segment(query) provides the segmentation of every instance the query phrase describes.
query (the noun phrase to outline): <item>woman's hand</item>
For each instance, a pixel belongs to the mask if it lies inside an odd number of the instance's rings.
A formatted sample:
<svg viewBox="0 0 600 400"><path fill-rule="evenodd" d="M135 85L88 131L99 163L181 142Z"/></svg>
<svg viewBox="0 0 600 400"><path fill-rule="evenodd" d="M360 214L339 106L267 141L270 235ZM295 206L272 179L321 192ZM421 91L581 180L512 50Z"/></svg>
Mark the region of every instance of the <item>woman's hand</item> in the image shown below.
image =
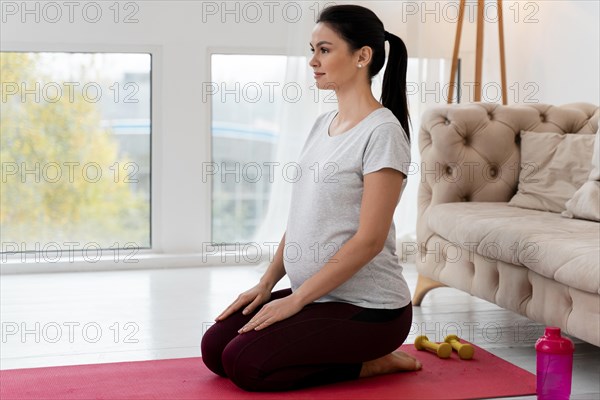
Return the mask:
<svg viewBox="0 0 600 400"><path fill-rule="evenodd" d="M283 298L274 300L264 305L256 315L244 326L237 332L241 334L253 330L259 330L292 316L299 312L303 308L303 304L292 294Z"/></svg>
<svg viewBox="0 0 600 400"><path fill-rule="evenodd" d="M265 284L260 283L252 288L240 294L235 301L226 308L214 321L220 321L225 319L229 316L243 307L246 306L242 313L246 315L252 312L257 307L270 299L272 288Z"/></svg>

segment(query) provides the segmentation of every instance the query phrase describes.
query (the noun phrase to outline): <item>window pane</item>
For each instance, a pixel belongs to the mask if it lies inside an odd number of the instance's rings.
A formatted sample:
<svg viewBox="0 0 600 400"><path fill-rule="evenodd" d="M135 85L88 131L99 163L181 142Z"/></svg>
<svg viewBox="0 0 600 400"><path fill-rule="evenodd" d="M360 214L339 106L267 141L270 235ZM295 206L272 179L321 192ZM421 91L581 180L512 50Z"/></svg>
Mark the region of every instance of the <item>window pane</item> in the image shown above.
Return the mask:
<svg viewBox="0 0 600 400"><path fill-rule="evenodd" d="M280 129L278 118L284 101L281 89L285 83L285 77L287 56L267 55L226 55L216 54L211 56L212 86L212 160L218 173L213 175L212 220L212 241L216 243L233 243L250 241L253 234L260 225L266 214L271 186L268 168L266 162L272 162Z"/></svg>
<svg viewBox="0 0 600 400"><path fill-rule="evenodd" d="M150 204L151 142L150 108L151 100L151 56L146 54L102 53L42 53L0 52L1 101L0 126L2 179L0 185L0 235L3 252L10 252L88 249L147 248L151 246Z"/></svg>

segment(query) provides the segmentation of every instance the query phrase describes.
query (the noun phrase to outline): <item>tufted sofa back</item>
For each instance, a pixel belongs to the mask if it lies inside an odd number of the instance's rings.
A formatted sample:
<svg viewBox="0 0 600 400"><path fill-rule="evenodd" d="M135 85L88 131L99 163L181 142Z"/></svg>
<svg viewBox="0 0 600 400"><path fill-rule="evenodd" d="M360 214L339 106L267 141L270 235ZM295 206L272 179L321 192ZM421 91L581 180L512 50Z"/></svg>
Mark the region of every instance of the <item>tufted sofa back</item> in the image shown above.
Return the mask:
<svg viewBox="0 0 600 400"><path fill-rule="evenodd" d="M520 130L580 134L595 134L598 128L599 107L588 103L575 103L558 106L542 104L514 105L506 106L488 103L470 103L438 106L428 109L423 115L419 135L419 146L421 157L420 171L421 175L418 196L417 241L423 247L432 234L427 225L427 216L430 206L442 203L466 201L489 202L508 202L516 192L520 169L520 153L519 148Z"/></svg>

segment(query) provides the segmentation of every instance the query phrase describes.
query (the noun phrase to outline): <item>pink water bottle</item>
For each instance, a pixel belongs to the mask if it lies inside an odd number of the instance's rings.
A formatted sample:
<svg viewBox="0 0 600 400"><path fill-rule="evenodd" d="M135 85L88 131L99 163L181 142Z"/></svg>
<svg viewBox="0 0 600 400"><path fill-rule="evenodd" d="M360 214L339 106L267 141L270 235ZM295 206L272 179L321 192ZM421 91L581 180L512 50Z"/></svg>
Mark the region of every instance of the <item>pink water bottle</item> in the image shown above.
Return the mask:
<svg viewBox="0 0 600 400"><path fill-rule="evenodd" d="M571 391L572 373L574 346L572 341L568 338L561 336L560 328L554 327L546 327L544 335L538 339L535 345L537 356L537 393L538 399L549 399L556 400L569 399Z"/></svg>

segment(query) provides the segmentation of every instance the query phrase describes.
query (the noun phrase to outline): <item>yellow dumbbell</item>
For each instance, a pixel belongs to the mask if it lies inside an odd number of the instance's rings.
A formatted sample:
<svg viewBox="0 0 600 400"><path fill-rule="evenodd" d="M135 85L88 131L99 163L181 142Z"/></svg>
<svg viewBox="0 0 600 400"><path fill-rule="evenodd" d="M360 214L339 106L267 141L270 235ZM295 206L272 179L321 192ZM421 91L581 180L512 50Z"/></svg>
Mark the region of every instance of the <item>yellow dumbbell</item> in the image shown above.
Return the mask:
<svg viewBox="0 0 600 400"><path fill-rule="evenodd" d="M427 336L421 335L423 336L418 336L415 340L414 345L417 350L422 350L426 349L435 352L439 358L445 359L450 357L452 352L452 346L445 342L437 344L439 343L430 342Z"/></svg>
<svg viewBox="0 0 600 400"><path fill-rule="evenodd" d="M460 343L460 338L455 335L448 335L445 339L446 343L450 344L453 349L456 350L461 360L469 360L473 358L474 353L474 349L473 345Z"/></svg>

